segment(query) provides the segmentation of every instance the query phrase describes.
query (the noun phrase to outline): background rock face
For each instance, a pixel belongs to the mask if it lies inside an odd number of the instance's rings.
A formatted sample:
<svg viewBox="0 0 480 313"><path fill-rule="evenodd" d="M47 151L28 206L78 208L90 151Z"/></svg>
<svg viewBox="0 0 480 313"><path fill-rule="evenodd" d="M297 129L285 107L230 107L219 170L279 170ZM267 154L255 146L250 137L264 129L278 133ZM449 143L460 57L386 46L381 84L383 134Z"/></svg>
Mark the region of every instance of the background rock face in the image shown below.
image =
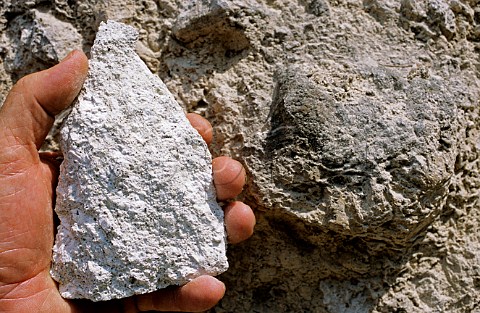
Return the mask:
<svg viewBox="0 0 480 313"><path fill-rule="evenodd" d="M270 110L270 129L263 140L263 151L257 156L248 159L254 173L258 176L258 185L266 207L282 210L291 213L313 225L348 235L403 244L418 233L440 213L448 193L448 189L453 172L458 143L462 136L459 132L459 106L468 103L465 90L453 83L431 77L405 79L394 72L376 67L355 68L358 64L353 64L349 70L306 69L307 65L302 65L277 71L276 85ZM325 79L338 77L338 73L352 77L346 89L353 91L338 90L325 83ZM258 158L267 162L257 162Z"/></svg>
<svg viewBox="0 0 480 313"><path fill-rule="evenodd" d="M214 155L226 154L241 160L251 176L242 198L256 209L258 222L254 238L229 250L231 269L222 277L228 288L226 296L213 312L475 312L480 309L479 148L479 94L480 7L476 1L416 0L395 1L383 0L232 0L177 1L173 0L119 1L6 1L3 6L0 23L3 35L0 93L4 94L18 75L45 65L39 61L12 62L6 57L23 50L17 29L20 22L38 19L36 11L47 14L74 27L83 39L81 45L88 53L99 21L108 17L118 18L141 29L137 51L153 72L159 75L184 107L207 117L215 126ZM65 27L58 33L71 32L71 27Z"/></svg>
<svg viewBox="0 0 480 313"><path fill-rule="evenodd" d="M196 130L190 125L183 111L159 78L151 73L134 50L138 35L135 29L124 24L111 21L101 26L92 49L88 77L78 98L61 128L60 142L64 158L60 171L55 209L60 221L53 251L52 277L58 281L61 294L66 298L86 298L96 301L107 300L151 292L172 285L182 285L194 278L205 274L218 275L228 268L223 217L223 211L217 203L212 178L211 157L206 144Z"/></svg>

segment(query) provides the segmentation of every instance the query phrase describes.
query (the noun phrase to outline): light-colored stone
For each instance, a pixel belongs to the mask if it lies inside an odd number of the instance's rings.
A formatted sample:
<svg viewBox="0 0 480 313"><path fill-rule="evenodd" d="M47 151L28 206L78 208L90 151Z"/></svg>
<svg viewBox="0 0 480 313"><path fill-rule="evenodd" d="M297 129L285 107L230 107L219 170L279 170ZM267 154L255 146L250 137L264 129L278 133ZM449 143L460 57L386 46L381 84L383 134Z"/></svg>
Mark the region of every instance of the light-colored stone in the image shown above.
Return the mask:
<svg viewBox="0 0 480 313"><path fill-rule="evenodd" d="M474 0L231 0L135 0L128 22L141 30L139 54L153 72L160 76L181 105L190 111L204 114L214 126L215 134L211 149L215 155L227 154L246 164L249 177L242 199L255 209L257 219L256 232L248 242L229 248L230 269L222 277L229 291L213 312L319 312L338 313L443 312L456 313L477 312L480 301L480 163L479 80L480 5ZM349 153L374 169L358 176L341 168L338 174L367 182L356 190L353 184L341 184L328 199L328 191L323 195L312 160L323 151L285 147L278 147L276 160L265 150L267 134L277 128L271 126L292 124L297 133L319 130L326 136L330 155L344 156ZM14 17L41 5L57 16L62 12L82 36L86 53L92 43L99 19L116 15L117 7L130 8L132 0L119 0L111 7L112 1L77 0L33 1L6 0L0 26L10 30ZM388 171L381 162L370 163L376 152L390 154L389 149L401 149L404 156L422 155L426 158L396 159L395 176L387 177L390 186L378 182ZM302 110L294 108L303 93L306 117L315 117L316 109L343 106L343 110L333 110L332 118L316 128L299 118ZM423 119L411 116L414 105L425 106L424 133L407 136L405 142L396 138ZM369 123L339 124L338 119L348 117L353 120L369 115L352 114L360 107L373 110ZM391 127L391 145L382 127L386 120L407 123ZM307 202L329 200L336 210L322 210ZM392 198L387 193L402 186L401 179L414 188L404 188ZM438 190L437 200L421 196L424 186L427 192ZM300 148L305 136L289 137ZM411 211L402 201L414 203L416 198L421 199ZM282 99L287 100L286 110L275 109ZM319 101L314 94L329 95L328 101ZM366 190L372 202L359 201ZM286 74L293 68L299 70L290 80ZM7 52L16 46L5 44L0 48ZM396 117L392 109L405 105ZM330 201L349 194L347 201ZM274 93L275 87L289 90L284 93ZM414 178L420 178L423 187L415 186ZM352 208L353 198L363 205ZM302 214L302 203L311 205ZM333 129L341 131L337 141ZM382 212L378 203L386 204ZM445 127L450 120L453 129Z"/></svg>
<svg viewBox="0 0 480 313"><path fill-rule="evenodd" d="M152 74L133 50L138 36L136 29L110 20L101 26L92 50L88 77L79 97L61 129L61 145L64 156L57 192L56 211L60 219L54 250L51 274L59 282L61 295L66 298L87 298L95 301L126 297L149 292L172 285L181 285L203 274L215 275L227 270L225 239L222 210L216 202L211 169L211 157L205 142L189 123L183 111L159 78Z"/></svg>

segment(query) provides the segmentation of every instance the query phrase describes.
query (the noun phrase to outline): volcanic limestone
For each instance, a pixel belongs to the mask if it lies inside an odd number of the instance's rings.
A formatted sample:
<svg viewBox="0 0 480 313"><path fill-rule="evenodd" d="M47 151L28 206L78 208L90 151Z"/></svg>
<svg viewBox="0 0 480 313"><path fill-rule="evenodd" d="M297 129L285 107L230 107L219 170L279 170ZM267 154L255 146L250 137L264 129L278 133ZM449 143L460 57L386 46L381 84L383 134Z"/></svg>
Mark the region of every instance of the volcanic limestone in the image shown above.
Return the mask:
<svg viewBox="0 0 480 313"><path fill-rule="evenodd" d="M212 178L211 156L205 143L186 118L184 112L159 78L151 73L134 50L138 35L134 28L117 22L109 21L100 26L91 54L88 77L81 92L61 130L61 146L64 156L57 190L56 211L60 220L53 253L52 277L59 282L60 293L66 298L83 298L100 301L147 293L172 285L181 285L203 274L219 275L228 268L222 209L217 205Z"/></svg>

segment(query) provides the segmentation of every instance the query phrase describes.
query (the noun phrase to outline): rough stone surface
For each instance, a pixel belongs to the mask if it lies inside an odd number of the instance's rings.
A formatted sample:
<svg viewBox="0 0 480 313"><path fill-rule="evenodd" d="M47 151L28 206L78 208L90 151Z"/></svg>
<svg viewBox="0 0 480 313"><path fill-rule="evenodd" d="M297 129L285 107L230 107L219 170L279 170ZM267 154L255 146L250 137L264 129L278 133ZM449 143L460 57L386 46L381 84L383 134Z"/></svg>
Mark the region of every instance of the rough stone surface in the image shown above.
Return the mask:
<svg viewBox="0 0 480 313"><path fill-rule="evenodd" d="M439 214L446 200L462 134L459 130L459 120L464 118L458 107L471 105L468 94L457 84L433 77L419 77L403 78L395 72L379 66L360 66L353 64L347 69L336 67L329 69L310 68L304 65L279 70L276 75L276 85L270 111L270 129L266 134L261 152L248 157L248 164L258 177L255 181L259 188L259 202L272 209L284 210L316 226L343 234L386 241L395 244L403 244L417 234ZM327 79L345 79L342 86L326 83ZM261 165L259 159L268 161Z"/></svg>
<svg viewBox="0 0 480 313"><path fill-rule="evenodd" d="M50 66L56 64L68 54L72 49L81 49L82 45L82 38L75 28L70 24L62 21L49 14L34 9L26 13L15 17L11 22L6 34L14 48L15 49L7 50L5 61L5 69L9 72L14 74L13 78L18 79L25 75L42 69L46 66Z"/></svg>
<svg viewBox="0 0 480 313"><path fill-rule="evenodd" d="M92 50L88 77L79 97L61 128L60 144L65 159L61 167L55 210L60 220L53 253L52 277L58 281L61 294L66 298L87 298L95 301L126 297L149 292L172 285L181 285L194 278L204 274L216 275L225 271L227 267L223 213L216 201L212 179L211 156L204 141L188 122L183 111L159 78L151 74L134 50L138 34L134 28L121 23L110 21L100 27Z"/></svg>
<svg viewBox="0 0 480 313"><path fill-rule="evenodd" d="M478 312L480 308L480 250L479 157L480 139L479 97L480 5L474 0L231 0L179 1L175 0L115 1L77 1L27 2L7 0L0 18L0 29L8 30L7 22L42 5L53 16L71 23L82 36L84 50L88 52L99 20L114 16L123 8L120 18L141 30L137 52L152 71L160 76L182 106L208 118L215 127L214 155L226 154L241 160L249 172L248 186L241 198L256 209L257 222L256 233L249 241L229 249L230 270L221 277L227 284L227 295L211 312L459 312ZM0 79L8 85L15 80L15 74L0 69ZM3 52L16 48L4 43Z"/></svg>

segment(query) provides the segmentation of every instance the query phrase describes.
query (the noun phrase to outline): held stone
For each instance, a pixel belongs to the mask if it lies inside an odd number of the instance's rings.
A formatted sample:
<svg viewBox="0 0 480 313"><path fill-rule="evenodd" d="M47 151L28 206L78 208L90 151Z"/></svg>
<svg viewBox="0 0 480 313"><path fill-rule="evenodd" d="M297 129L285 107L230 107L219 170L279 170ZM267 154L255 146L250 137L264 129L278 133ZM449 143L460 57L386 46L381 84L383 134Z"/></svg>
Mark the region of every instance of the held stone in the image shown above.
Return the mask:
<svg viewBox="0 0 480 313"><path fill-rule="evenodd" d="M159 78L152 74L134 51L138 33L134 28L109 20L100 27L92 52L88 77L79 97L61 129L61 145L64 156L57 191L56 211L60 220L53 253L52 277L59 282L60 293L66 298L83 298L100 301L147 293L172 285L181 285L203 274L219 275L228 268L222 210L216 202L211 169L211 156L206 145L198 133L190 125L181 108Z"/></svg>

